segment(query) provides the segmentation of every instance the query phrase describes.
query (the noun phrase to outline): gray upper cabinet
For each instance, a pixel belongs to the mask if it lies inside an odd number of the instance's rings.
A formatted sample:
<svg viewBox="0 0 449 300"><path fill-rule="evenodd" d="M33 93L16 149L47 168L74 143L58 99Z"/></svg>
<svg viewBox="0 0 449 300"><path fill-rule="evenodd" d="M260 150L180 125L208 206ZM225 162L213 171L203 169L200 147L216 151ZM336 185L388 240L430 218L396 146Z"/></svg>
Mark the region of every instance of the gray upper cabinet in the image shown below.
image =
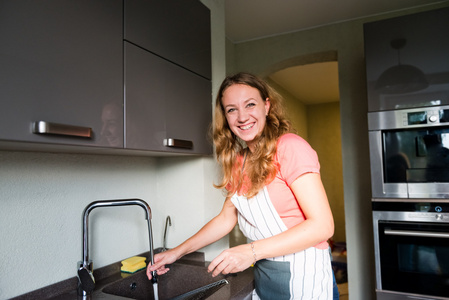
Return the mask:
<svg viewBox="0 0 449 300"><path fill-rule="evenodd" d="M201 2L188 0L148 1L125 0L125 109L126 121L125 148L129 149L199 154L212 154L212 146L207 137L208 129L212 119L212 96L210 76L211 72L210 50L210 11Z"/></svg>
<svg viewBox="0 0 449 300"><path fill-rule="evenodd" d="M379 111L439 105L449 105L449 40L448 36L449 30L449 7L448 7L372 22L364 24L365 59L368 96L368 111Z"/></svg>
<svg viewBox="0 0 449 300"><path fill-rule="evenodd" d="M21 149L82 152L95 150L95 153L118 153L152 155L153 151L171 153L212 154L212 147L207 138L207 133L212 117L210 11L198 0L44 0L40 1L24 0L0 0L0 133L0 148L5 149Z"/></svg>
<svg viewBox="0 0 449 300"><path fill-rule="evenodd" d="M44 1L2 0L0 4L0 66L0 140L33 142L40 144L52 144L102 146L116 148L123 148L123 53L122 0L48 0Z"/></svg>
<svg viewBox="0 0 449 300"><path fill-rule="evenodd" d="M149 51L208 79L211 79L211 43L210 20L210 10L199 1L185 0L166 0L160 1L138 0L125 0L125 29L124 33L126 41L133 43Z"/></svg>
<svg viewBox="0 0 449 300"><path fill-rule="evenodd" d="M132 44L125 42L125 96L126 118L126 149L161 151L202 154L212 154L212 146L207 140L207 133L211 120L211 85L210 81Z"/></svg>

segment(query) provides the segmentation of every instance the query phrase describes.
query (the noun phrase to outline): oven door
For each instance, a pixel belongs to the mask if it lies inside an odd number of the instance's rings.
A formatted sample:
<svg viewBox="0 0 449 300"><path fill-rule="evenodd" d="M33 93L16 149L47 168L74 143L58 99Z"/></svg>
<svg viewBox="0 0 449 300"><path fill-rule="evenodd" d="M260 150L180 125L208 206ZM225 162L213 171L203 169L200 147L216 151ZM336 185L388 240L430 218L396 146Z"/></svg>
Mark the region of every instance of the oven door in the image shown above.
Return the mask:
<svg viewBox="0 0 449 300"><path fill-rule="evenodd" d="M449 107L443 107L397 111L387 111L368 114L369 128L370 164L371 168L372 198L449 198Z"/></svg>
<svg viewBox="0 0 449 300"><path fill-rule="evenodd" d="M372 193L372 198L408 198L412 199L429 198L449 198L449 127L435 129L431 128L415 130L395 130L369 131L369 138ZM439 146L431 147L427 141L433 138L442 142Z"/></svg>
<svg viewBox="0 0 449 300"><path fill-rule="evenodd" d="M411 212L374 212L376 244L376 273L378 294L381 292L414 295L414 299L449 299L449 226L447 214ZM380 297L377 299L405 299L405 295L398 298L392 297ZM433 219L435 222L423 222L424 219ZM423 297L416 298L418 295Z"/></svg>

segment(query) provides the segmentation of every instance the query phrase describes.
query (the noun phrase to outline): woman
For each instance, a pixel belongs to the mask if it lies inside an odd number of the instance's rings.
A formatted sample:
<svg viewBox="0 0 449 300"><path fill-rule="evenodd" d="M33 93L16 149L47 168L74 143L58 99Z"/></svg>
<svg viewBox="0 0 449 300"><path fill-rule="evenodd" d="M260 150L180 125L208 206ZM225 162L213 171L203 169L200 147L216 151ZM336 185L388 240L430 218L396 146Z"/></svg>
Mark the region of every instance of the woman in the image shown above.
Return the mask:
<svg viewBox="0 0 449 300"><path fill-rule="evenodd" d="M213 135L217 158L223 169L223 179L216 187L226 189L227 195L221 212L194 235L179 246L155 256L155 264L147 269L148 278L151 278L151 272L156 270L159 276L169 271L164 265L172 263L186 254L193 252L222 238L232 230L238 221L240 228L247 238L253 242L225 250L210 263L208 270L214 276L242 271L254 264L255 288L252 299L332 299L332 272L327 241L333 234L334 227L332 215L319 173L319 162L315 152L306 141L291 132L291 126L285 117L280 96L263 81L251 74L239 73L224 79L216 99Z"/></svg>

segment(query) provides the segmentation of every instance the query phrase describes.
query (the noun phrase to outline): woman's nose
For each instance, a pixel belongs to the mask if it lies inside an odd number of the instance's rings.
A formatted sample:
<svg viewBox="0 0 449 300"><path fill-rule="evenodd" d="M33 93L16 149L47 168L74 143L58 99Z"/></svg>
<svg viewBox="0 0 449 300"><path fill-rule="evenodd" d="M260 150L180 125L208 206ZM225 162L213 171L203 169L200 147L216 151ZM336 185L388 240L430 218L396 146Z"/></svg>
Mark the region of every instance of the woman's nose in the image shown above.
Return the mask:
<svg viewBox="0 0 449 300"><path fill-rule="evenodd" d="M248 120L248 113L244 110L239 110L238 117L238 121L240 122L244 122Z"/></svg>

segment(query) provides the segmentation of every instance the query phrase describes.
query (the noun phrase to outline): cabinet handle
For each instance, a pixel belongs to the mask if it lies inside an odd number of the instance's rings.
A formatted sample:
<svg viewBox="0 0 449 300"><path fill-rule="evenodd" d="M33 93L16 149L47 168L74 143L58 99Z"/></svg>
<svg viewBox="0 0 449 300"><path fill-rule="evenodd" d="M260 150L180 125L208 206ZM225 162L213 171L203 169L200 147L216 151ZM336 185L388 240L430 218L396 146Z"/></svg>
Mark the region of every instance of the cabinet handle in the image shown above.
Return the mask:
<svg viewBox="0 0 449 300"><path fill-rule="evenodd" d="M384 231L385 235L409 236L418 237L424 237L445 238L449 238L449 234L448 233L436 232L419 231L399 230L393 230L385 229Z"/></svg>
<svg viewBox="0 0 449 300"><path fill-rule="evenodd" d="M184 140L168 138L169 139L164 139L164 146L170 147L183 148L189 149L193 149L193 142L188 140Z"/></svg>
<svg viewBox="0 0 449 300"><path fill-rule="evenodd" d="M60 135L63 135L75 137L92 138L92 128L70 125L54 123L43 121L37 121L33 122L32 131L36 134Z"/></svg>

